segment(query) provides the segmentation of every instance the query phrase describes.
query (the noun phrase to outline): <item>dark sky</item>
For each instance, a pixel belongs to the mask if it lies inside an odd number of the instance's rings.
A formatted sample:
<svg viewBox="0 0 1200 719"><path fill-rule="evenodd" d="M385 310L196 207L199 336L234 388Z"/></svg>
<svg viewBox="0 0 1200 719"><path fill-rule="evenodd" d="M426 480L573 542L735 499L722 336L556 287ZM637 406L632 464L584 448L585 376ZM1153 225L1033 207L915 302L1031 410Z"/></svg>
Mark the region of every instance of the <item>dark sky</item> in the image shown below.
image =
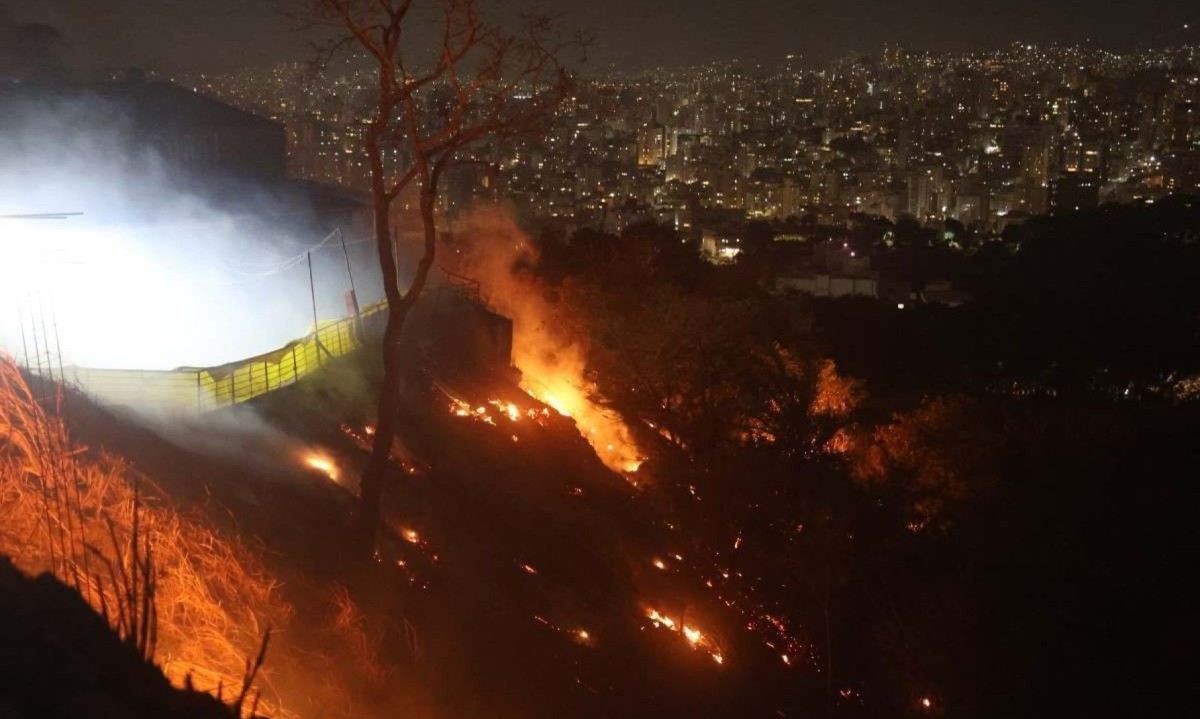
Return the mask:
<svg viewBox="0 0 1200 719"><path fill-rule="evenodd" d="M871 51L888 42L918 49L949 50L991 49L1015 41L1079 43L1090 38L1116 50L1141 45L1199 41L1200 11L1188 0L908 0L725 0L542 0L539 7L560 13L565 24L591 30L595 38L590 65L634 69L658 65L672 66L736 57L773 62L792 51L818 63L854 50ZM307 56L305 39L275 10L287 0L0 0L0 39L6 28L33 22L49 24L62 30L67 63L85 69L137 66L165 70L219 70ZM289 0L302 5L311 0Z"/></svg>

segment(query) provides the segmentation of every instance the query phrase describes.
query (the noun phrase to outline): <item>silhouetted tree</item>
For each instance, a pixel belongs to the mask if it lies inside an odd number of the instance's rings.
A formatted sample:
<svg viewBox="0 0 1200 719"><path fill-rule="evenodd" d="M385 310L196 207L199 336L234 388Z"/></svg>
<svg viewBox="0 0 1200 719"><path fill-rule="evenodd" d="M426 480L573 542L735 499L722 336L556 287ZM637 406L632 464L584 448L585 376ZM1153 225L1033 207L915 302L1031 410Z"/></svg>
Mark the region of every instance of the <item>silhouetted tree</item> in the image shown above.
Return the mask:
<svg viewBox="0 0 1200 719"><path fill-rule="evenodd" d="M397 425L403 354L401 339L406 318L420 296L434 262L437 240L434 210L442 174L461 149L479 140L527 130L537 125L562 99L571 83L559 57L580 40L559 38L548 19L527 15L515 33L485 21L475 0L445 0L437 4L441 16L436 41L424 53L415 29L420 22L412 0L310 0L301 18L312 27L334 33L337 39L327 48L331 52L344 45L358 46L376 67L375 108L366 128L365 151L370 168L375 242L389 312L383 338L384 377L377 404L378 420L370 458L361 480L360 529L364 545L373 548L379 520L382 486ZM408 289L401 290L392 238L392 205L411 184L417 188L424 239L423 251ZM384 159L388 155L406 158L394 170Z"/></svg>

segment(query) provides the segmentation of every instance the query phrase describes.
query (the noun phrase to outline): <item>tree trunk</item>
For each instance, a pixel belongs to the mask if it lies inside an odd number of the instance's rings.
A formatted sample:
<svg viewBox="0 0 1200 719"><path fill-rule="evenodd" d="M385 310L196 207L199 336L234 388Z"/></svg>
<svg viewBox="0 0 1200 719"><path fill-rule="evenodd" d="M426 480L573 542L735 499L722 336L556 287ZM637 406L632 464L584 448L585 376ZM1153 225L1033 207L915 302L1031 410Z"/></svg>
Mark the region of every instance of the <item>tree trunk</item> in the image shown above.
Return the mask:
<svg viewBox="0 0 1200 719"><path fill-rule="evenodd" d="M388 302L388 318L383 337L383 353L384 375L377 402L377 417L370 458L361 478L359 530L362 546L369 556L374 554L381 517L382 491L398 421L403 351L402 338L407 316L423 291L436 255L436 228L434 214L438 168L434 168L421 188L420 208L424 234L424 250L411 285L402 295L397 284L395 259L391 242L387 203L376 205L376 238Z"/></svg>

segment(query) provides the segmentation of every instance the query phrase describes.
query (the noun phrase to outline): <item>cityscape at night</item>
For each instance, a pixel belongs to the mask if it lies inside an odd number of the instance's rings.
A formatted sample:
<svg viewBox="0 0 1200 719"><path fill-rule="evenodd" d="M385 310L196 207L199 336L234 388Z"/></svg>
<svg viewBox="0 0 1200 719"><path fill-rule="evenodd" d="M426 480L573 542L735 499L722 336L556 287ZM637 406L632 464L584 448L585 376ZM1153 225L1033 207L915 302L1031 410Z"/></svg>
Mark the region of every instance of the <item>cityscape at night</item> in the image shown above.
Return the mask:
<svg viewBox="0 0 1200 719"><path fill-rule="evenodd" d="M493 0L0 0L0 717L307 718L748 717L815 719L1149 716L1185 709L1197 684L1188 654L1200 627L1189 576L1199 557L1200 394L1200 15L1184 2L875 2L552 0L532 7Z"/></svg>

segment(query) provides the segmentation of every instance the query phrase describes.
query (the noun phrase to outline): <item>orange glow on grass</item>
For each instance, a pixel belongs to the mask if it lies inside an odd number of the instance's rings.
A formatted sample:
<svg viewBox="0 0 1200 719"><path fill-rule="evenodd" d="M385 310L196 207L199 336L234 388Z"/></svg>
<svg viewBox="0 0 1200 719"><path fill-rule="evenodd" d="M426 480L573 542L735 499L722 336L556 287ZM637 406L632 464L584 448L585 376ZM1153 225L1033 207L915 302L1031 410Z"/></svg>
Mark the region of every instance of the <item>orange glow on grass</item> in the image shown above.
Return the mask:
<svg viewBox="0 0 1200 719"><path fill-rule="evenodd" d="M304 456L304 462L307 466L320 472L325 475L331 480L335 482L339 481L340 473L336 463L327 455L323 453L315 451L311 451Z"/></svg>

